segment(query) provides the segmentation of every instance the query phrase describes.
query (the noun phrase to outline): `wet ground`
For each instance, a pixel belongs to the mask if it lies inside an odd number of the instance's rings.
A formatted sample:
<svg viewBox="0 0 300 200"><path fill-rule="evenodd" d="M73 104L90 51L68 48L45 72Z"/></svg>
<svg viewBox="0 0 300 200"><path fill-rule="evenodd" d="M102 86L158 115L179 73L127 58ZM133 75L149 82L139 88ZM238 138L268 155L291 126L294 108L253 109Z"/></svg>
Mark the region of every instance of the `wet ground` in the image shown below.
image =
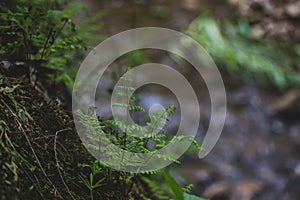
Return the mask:
<svg viewBox="0 0 300 200"><path fill-rule="evenodd" d="M182 159L183 163L177 167L181 170L175 173L187 178L180 181L184 184L192 182L196 185L194 192L201 196L213 199L236 199L240 200L255 199L298 199L300 192L300 112L299 103L300 99L299 90L292 90L284 96L274 89L258 87L255 83L242 81L238 78L222 73L226 88L228 107L226 120L223 132L216 146L208 156L200 160L194 155L187 156ZM165 27L184 31L192 21L199 13L209 9L221 18L230 14L234 15L238 13L231 7L222 5L213 1L209 2L189 0L177 1L166 1L162 0L152 1L139 0L135 1L124 1L120 0L104 1L89 0L83 2L89 7L92 14L108 8L108 14L104 17L105 27L101 32L110 35L135 27L150 26ZM198 77L193 77L193 71L189 71L189 66L178 66L166 55L149 53L149 58L160 63L173 65L189 78L196 84L200 93L201 119L200 133L205 132L210 118L210 102L203 81ZM153 103L176 104L173 94L162 88L145 88L139 92L143 95L142 104L147 107ZM107 105L98 113L104 117L109 115L109 98L98 102L101 106ZM169 127L175 126L179 117L175 115ZM108 85L115 83L107 77L103 82ZM99 95L106 95L105 91L100 91Z"/></svg>

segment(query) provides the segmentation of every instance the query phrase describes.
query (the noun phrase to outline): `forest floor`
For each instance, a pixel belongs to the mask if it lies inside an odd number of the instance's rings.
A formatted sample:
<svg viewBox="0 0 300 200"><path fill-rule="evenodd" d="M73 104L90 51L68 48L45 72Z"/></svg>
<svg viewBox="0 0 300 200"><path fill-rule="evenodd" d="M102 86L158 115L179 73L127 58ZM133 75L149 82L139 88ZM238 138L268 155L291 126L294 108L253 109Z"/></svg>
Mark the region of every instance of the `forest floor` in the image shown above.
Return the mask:
<svg viewBox="0 0 300 200"><path fill-rule="evenodd" d="M1 77L0 82L0 150L0 175L0 199L17 199L21 197L24 199L49 199L58 198L67 199L86 196L78 175L82 170L82 163L89 163L89 153L84 149L76 132L72 120L59 106L57 101L46 101L42 93L38 92L32 85L21 79Z"/></svg>

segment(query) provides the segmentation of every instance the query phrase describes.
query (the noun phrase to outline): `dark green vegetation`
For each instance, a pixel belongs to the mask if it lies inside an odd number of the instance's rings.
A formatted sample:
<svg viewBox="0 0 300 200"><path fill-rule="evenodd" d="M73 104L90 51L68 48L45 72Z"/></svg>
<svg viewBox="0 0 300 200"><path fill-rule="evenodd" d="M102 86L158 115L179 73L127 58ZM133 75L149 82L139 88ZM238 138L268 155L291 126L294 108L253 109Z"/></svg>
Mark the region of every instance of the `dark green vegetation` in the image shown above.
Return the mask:
<svg viewBox="0 0 300 200"><path fill-rule="evenodd" d="M94 159L84 148L75 130L73 122L66 109L70 109L65 105L71 101L67 96L61 98L66 101L61 104L60 100L54 100L56 95L62 95L66 93L64 87L71 87L74 79L73 74L74 69L70 65L74 66L77 58L88 48L82 38L85 38L71 19L71 15L84 10L79 6L67 6L67 2L52 0L37 0L31 1L22 0L18 1L4 1L1 6L0 39L1 70L0 83L0 169L0 199L150 199L168 199L172 198L181 199L201 199L195 196L187 194L192 190L190 185L182 189L170 175L165 171L146 172L142 174L119 172L104 166L100 161ZM134 150L126 143L129 141L139 143L134 151L145 152L148 139L139 142L134 138L128 138L124 132L123 137L115 137L117 121L109 120L105 122L96 121L98 125L104 123L104 128L114 142L129 150ZM159 137L153 137L149 138L163 146L169 142L171 138L163 135ZM164 121L175 108L171 107L163 112ZM132 106L128 110L135 111L142 111L142 107ZM163 119L157 116L153 128ZM92 122L83 115L83 119L88 123ZM175 160L169 156L167 159Z"/></svg>
<svg viewBox="0 0 300 200"><path fill-rule="evenodd" d="M134 105L137 99L134 95L130 96L128 94L136 89L130 87L130 83L134 82L134 79L122 77L123 83L117 87L116 95L120 98L132 99L129 104L123 103L114 103L112 106L124 111L128 115L119 116L119 119L107 120L98 120L98 118L91 109L90 113L84 114L79 110L78 113L80 121L84 127L88 130L87 137L89 138L86 145L88 149L102 152L103 150L108 158L120 157L119 153L115 152L109 144L102 150L96 145L100 142L111 143L126 151L137 153L145 153L151 155L151 158L156 158L166 160L164 161L178 162L176 155L172 152L156 153L155 152L169 144L176 145L176 144L180 145L180 142L189 141L193 144L189 149L199 151L203 150L193 138L192 136L180 135L173 136L172 134L168 133L164 130L162 130L169 118L176 110L175 106L170 106L163 110L152 113L151 117L146 117L147 114L144 108L138 105ZM145 171L140 169L146 164L142 157L138 156L138 155L125 158L123 152L121 163L114 163L113 159L112 159L106 163L116 169L123 167L121 166L132 167L137 167L137 172L148 173L156 173L159 171ZM145 114L147 128L144 128L136 124L128 124L129 113L134 114L140 113L140 118ZM141 134L146 137L140 138L132 135L135 133ZM99 137L99 133L104 134L107 141L104 142L105 139ZM155 145L151 148L150 141ZM106 149L112 149L111 151Z"/></svg>
<svg viewBox="0 0 300 200"><path fill-rule="evenodd" d="M30 82L36 82L44 77L50 77L54 82L63 81L67 87L71 88L73 84L78 63L84 56L83 51L88 49L88 45L83 39L87 37L92 40L94 36L91 31L98 29L103 25L93 25L93 29L89 28L92 23L102 15L94 16L82 23L80 27L76 26L71 17L79 13L86 13L86 9L83 6L77 5L68 6L68 1L48 0L50 1L40 0L29 1L27 0L20 0L12 1L8 0L1 3L0 10L1 14L0 29L1 27L0 38L0 54L1 60L12 66L6 73L19 76L25 74ZM89 31L88 36L86 35L86 31Z"/></svg>
<svg viewBox="0 0 300 200"><path fill-rule="evenodd" d="M66 73L62 73L70 63L72 54L76 53L76 50L85 49L86 46L81 38L77 33L76 27L74 23L69 17L71 13L79 10L69 9L62 11L58 10L61 6L55 1L50 1L7 1L2 4L7 6L1 6L1 47L0 54L2 59L9 62L13 65L19 64L21 69L25 71L30 81L36 82L39 77L43 75L47 75L58 80L63 79L67 81L72 78Z"/></svg>
<svg viewBox="0 0 300 200"><path fill-rule="evenodd" d="M92 171L88 177L81 177L86 187L89 189L91 198L94 200L93 191L109 183L110 180L118 180L122 182L119 195L125 197L125 199L138 198L149 198L168 199L168 193L160 189L155 185L160 183L148 179L148 175L159 177L164 176L171 188L176 198L177 199L201 199L185 192L181 189L173 178L169 175L167 171L159 170L146 171L141 168L146 164L142 156L138 155L131 156L127 158L114 150L111 146L105 144L109 141L120 148L130 152L139 153L154 153L150 156L165 160L180 163L172 152L156 153L155 151L169 144L177 144L183 141L191 141L193 145L190 148L191 151L202 150L196 141L190 136L173 136L161 130L158 135L153 132L162 128L169 117L177 109L173 106L167 107L167 109L154 113L146 123L150 130L146 129L144 130L139 126L125 124L127 115L123 116L125 121L113 120L102 120L97 117L91 108L90 113L84 114L79 110L78 113L81 124L89 131L86 135L88 138L86 146L91 152L95 151L100 152L110 159L106 159L104 166L101 166L101 161L94 161L91 166L87 165ZM113 106L124 109L129 112L141 112L147 114L143 107L134 104L136 97L134 96L129 97L128 94L133 88L128 85L134 80L124 78L124 85L119 85L117 94L120 98L124 97L131 98L132 102L129 104L115 103ZM134 173L116 172L108 167L103 167L106 165L118 169L122 167L137 167L139 174ZM145 195L147 190L142 188L141 179L155 189L153 194L149 196ZM148 137L142 138L131 136L136 131ZM94 178L100 174L106 174L103 178L95 181ZM114 158L119 158L122 157L121 162L116 162ZM150 141L156 145L154 147L148 146ZM105 145L106 148L99 148L99 143ZM105 135L107 137L100 137L99 134ZM118 127L123 127L123 131ZM136 193L139 195L134 195Z"/></svg>

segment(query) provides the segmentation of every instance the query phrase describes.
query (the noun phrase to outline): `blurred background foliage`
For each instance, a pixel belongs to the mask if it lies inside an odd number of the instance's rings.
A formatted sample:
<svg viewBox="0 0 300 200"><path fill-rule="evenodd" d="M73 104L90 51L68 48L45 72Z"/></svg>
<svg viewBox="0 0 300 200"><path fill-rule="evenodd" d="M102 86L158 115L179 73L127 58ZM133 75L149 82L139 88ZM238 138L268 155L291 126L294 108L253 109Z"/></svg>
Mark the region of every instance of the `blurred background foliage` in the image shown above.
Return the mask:
<svg viewBox="0 0 300 200"><path fill-rule="evenodd" d="M281 90L285 90L289 88L300 86L300 59L299 44L283 44L267 38L262 38L254 37L252 33L249 21L243 18L233 21L225 20L221 22L217 22L213 17L204 15L197 18L192 24L187 31L188 34L199 42L208 52L224 69L230 73L236 73L245 79L251 79L264 86L268 86L272 85L277 87Z"/></svg>

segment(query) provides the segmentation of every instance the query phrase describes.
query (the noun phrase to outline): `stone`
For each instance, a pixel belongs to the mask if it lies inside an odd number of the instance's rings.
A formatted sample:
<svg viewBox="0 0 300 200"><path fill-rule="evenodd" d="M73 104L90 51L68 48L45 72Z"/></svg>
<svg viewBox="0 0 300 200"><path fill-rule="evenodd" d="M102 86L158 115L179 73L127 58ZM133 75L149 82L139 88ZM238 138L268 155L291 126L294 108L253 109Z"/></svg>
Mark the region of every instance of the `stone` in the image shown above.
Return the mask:
<svg viewBox="0 0 300 200"><path fill-rule="evenodd" d="M195 11L199 10L200 6L199 0L183 0L181 4L182 8L188 11Z"/></svg>
<svg viewBox="0 0 300 200"><path fill-rule="evenodd" d="M298 1L287 5L285 8L286 14L291 17L299 17L300 15L300 1Z"/></svg>

